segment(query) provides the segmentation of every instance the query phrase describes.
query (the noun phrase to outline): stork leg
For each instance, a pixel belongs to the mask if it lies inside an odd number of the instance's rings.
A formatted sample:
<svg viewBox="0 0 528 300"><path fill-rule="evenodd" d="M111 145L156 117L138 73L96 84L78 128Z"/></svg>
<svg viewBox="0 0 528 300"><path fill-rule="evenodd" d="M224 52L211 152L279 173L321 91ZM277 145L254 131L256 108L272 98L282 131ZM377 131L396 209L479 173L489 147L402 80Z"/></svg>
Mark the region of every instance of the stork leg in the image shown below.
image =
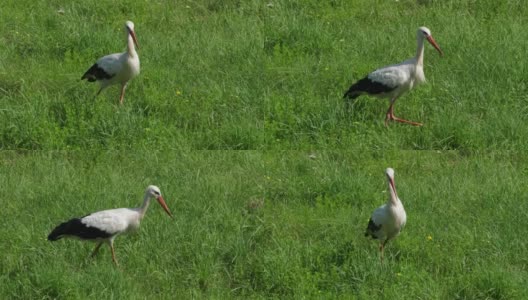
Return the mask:
<svg viewBox="0 0 528 300"><path fill-rule="evenodd" d="M397 98L393 98L390 102L390 106L386 114L385 122L385 126L388 126L388 121L395 121L408 124L415 126L421 126L424 124L420 123L411 121L399 118L395 116L393 110L394 104Z"/></svg>
<svg viewBox="0 0 528 300"><path fill-rule="evenodd" d="M91 255L91 257L96 257L94 256L98 253L100 246L101 248L102 242L98 242L94 250Z"/></svg>
<svg viewBox="0 0 528 300"><path fill-rule="evenodd" d="M111 242L110 245L112 257L112 259L116 266L120 266L119 265L117 261L115 256L115 252L113 244L113 242Z"/></svg>
<svg viewBox="0 0 528 300"><path fill-rule="evenodd" d="M380 258L382 264L384 260L384 249L385 241L384 243L380 243L379 249L380 253Z"/></svg>
<svg viewBox="0 0 528 300"><path fill-rule="evenodd" d="M102 91L104 88L102 85L96 94L94 98L96 98L98 95L99 97L99 95Z"/></svg>
<svg viewBox="0 0 528 300"><path fill-rule="evenodd" d="M381 243L380 244L380 248L379 246L380 252L380 258L382 264L384 260L384 250L385 246L389 240L390 239L387 239Z"/></svg>
<svg viewBox="0 0 528 300"><path fill-rule="evenodd" d="M122 85L120 97L120 103L122 106L123 102L125 93L125 91L127 85L125 84L123 85Z"/></svg>

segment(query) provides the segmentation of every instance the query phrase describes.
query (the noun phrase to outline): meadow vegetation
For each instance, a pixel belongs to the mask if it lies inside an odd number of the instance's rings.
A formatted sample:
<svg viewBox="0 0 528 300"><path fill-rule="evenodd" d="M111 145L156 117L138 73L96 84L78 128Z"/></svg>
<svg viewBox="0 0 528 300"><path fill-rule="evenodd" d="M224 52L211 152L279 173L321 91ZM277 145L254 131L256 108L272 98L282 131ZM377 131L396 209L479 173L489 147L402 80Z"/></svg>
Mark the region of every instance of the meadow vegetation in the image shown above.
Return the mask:
<svg viewBox="0 0 528 300"><path fill-rule="evenodd" d="M523 1L464 0L452 1L421 0L243 1L232 0L170 1L51 1L5 0L0 11L0 221L0 298L128 298L242 298L475 299L523 299L528 292L526 227L528 156L524 153L528 146L527 23L528 4ZM93 244L68 241L49 243L45 237L58 222L101 209L139 206L146 185L158 184L176 218L170 220L157 205L152 205L138 233L117 238L115 246L122 267L115 269L105 246L95 259L89 259ZM341 98L350 84L376 68L414 56L415 30L422 25L429 27L446 56L441 57L427 44L425 52L425 72L428 83L401 97L395 105L395 115L426 123L419 128L398 124L382 125L388 102L366 96L349 103ZM141 74L130 83L123 107L118 105L119 87L111 87L94 99L98 87L79 80L97 57L125 49L122 27L125 20L134 20L140 48ZM408 224L401 235L387 246L386 261L380 265L376 243L362 236L371 212L388 198L383 170L388 166L395 168L397 189L408 213Z"/></svg>
<svg viewBox="0 0 528 300"><path fill-rule="evenodd" d="M16 154L11 152L1 154L2 189L3 208L0 270L0 295L4 298L137 298L208 297L217 298L306 297L465 299L522 299L526 292L527 242L520 237L526 235L526 227L522 225L528 206L524 199L528 191L522 180L528 170L526 156L507 153L463 155L457 152L407 151L365 153L353 151L282 152L238 151L196 151L191 153L159 152L89 154L85 152ZM103 247L96 259L88 257L94 245L70 240L48 243L46 236L56 223L70 217L105 208L139 205L145 187L152 182L159 184L175 219L168 218L157 204L152 205L138 233L116 238L116 249L121 268L113 267L108 247ZM387 200L386 182L383 170L388 165L395 167L397 188L408 214L408 223L402 234L387 246L385 263L380 264L376 243L363 235L371 210Z"/></svg>
<svg viewBox="0 0 528 300"><path fill-rule="evenodd" d="M528 9L524 1L376 1L366 0L344 1L134 1L130 2L94 1L67 4L60 1L17 1L3 3L0 61L0 138L0 147L7 149L49 150L53 149L118 148L249 149L253 150L326 148L367 149L442 150L481 149L506 150L525 149L527 132L526 43L527 37L525 16ZM431 46L427 46L425 56L425 72L429 82L399 99L395 111L404 118L425 122L424 128L394 125L388 129L383 126L383 117L388 105L385 100L363 97L345 106L341 96L351 83L378 67L401 61L415 54L415 30L422 25L427 25L446 55L440 58ZM117 107L118 87L110 88L94 101L96 86L79 81L80 76L98 57L124 49L123 22L126 18L135 21L140 45L141 75L129 85L125 107Z"/></svg>

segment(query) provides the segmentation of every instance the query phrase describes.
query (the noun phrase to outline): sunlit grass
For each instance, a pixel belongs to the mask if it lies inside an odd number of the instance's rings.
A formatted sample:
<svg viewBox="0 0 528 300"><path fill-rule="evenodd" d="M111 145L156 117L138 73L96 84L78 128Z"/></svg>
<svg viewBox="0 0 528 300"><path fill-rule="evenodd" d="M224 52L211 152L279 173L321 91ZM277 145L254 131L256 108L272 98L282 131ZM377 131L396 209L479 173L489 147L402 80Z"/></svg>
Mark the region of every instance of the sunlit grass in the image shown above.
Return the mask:
<svg viewBox="0 0 528 300"><path fill-rule="evenodd" d="M527 136L526 31L527 6L523 1L341 0L327 1L92 1L73 2L5 0L0 11L0 154L1 214L0 223L0 298L138 298L242 298L477 299L522 299L526 293L526 229L522 222L526 217ZM88 257L94 245L70 240L46 242L47 233L59 222L101 209L138 206L148 184L159 185L176 219L170 220L157 205L152 205L138 233L116 238L116 251L122 267L116 270L105 247L94 260ZM414 55L416 27L427 25L446 55L442 58L428 45L425 51L425 72L428 82L400 98L395 107L396 115L425 123L421 129L399 124L382 125L388 102L364 96L348 104L341 97L350 84L376 68L404 60ZM78 80L99 56L125 50L122 27L125 20L134 20L140 46L141 74L130 83L123 107L118 105L119 89L113 86L94 99L98 86ZM388 198L383 170L391 165L396 171L396 184L408 214L408 223L401 235L387 246L385 263L380 265L376 243L362 236L371 212Z"/></svg>
<svg viewBox="0 0 528 300"><path fill-rule="evenodd" d="M331 147L350 149L496 149L526 149L526 112L527 94L525 81L526 55L525 5L520 1L481 1L473 6L472 1L445 2L431 1L356 1L311 2L277 1L264 2L228 1L174 2L170 1L121 3L85 1L81 3L37 2L26 5L19 1L11 1L1 10L3 47L0 51L0 116L0 146L4 149L84 149L88 145L99 148L178 147L189 149L324 149ZM349 106L342 99L343 92L354 82L376 68L408 59L415 54L415 30L422 25L427 25L446 54L441 58L428 44L425 51L425 72L428 82L400 98L395 107L397 114L408 119L424 122L424 127L417 129L397 123L385 128L382 124L388 101L363 96ZM79 81L81 74L100 56L125 49L122 31L123 22L128 19L135 21L140 44L141 74L130 83L124 107L117 106L118 87L110 88L94 101L97 86Z"/></svg>
<svg viewBox="0 0 528 300"><path fill-rule="evenodd" d="M343 296L405 299L410 297L433 298L484 298L509 299L520 298L525 294L526 258L519 254L526 250L526 242L518 237L526 235L526 229L513 220L522 220L528 206L521 200L528 191L522 181L527 163L523 156L512 154L475 154L400 151L374 154L341 151L237 152L212 152L179 153L164 152L27 154L2 153L0 168L2 186L3 212L0 251L5 254L0 258L2 297L96 297L141 298L155 296L167 298L175 294L198 297ZM144 188L149 184L158 184L176 218L169 219L158 205L151 206L138 233L117 237L115 245L121 268L113 267L108 248L104 247L95 259L88 258L94 245L73 240L63 240L53 243L46 241L46 235L60 221L101 209L139 206ZM401 235L387 246L385 263L380 264L376 242L362 236L370 213L387 199L384 169L389 166L395 167L398 192L407 210L408 223Z"/></svg>

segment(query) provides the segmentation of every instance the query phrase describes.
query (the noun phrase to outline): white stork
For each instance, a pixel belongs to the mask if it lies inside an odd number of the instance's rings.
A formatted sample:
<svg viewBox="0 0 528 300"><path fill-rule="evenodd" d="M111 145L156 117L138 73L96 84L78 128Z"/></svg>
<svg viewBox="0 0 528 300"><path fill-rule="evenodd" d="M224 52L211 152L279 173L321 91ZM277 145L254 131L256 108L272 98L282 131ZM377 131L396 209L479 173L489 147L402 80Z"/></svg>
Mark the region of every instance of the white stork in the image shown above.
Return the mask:
<svg viewBox="0 0 528 300"><path fill-rule="evenodd" d="M137 229L147 210L152 197L156 198L167 214L172 218L172 215L164 200L158 187L151 185L146 189L142 206L138 208L122 208L99 211L80 218L74 218L59 225L49 234L48 241L55 241L65 237L75 238L83 240L96 241L96 246L92 254L92 257L96 255L100 247L103 243L107 243L111 249L112 257L113 262L118 265L116 258L113 244L114 240L119 234L128 232Z"/></svg>
<svg viewBox="0 0 528 300"><path fill-rule="evenodd" d="M384 67L376 70L369 74L364 78L354 83L344 95L344 98L354 99L363 94L373 95L382 98L390 98L390 105L385 117L385 126L392 120L417 126L422 126L423 124L402 119L394 116L393 109L394 103L401 95L410 90L416 85L425 82L425 77L423 69L424 45L424 38L443 56L443 52L433 38L429 29L425 27L420 27L417 31L417 45L416 56L401 63Z"/></svg>
<svg viewBox="0 0 528 300"><path fill-rule="evenodd" d="M398 236L400 232L406 224L406 213L400 199L398 198L395 186L394 177L394 170L391 168L387 168L386 173L390 194L387 203L376 209L373 213L369 221L365 234L365 236L370 236L374 239L380 240L380 248L379 246L381 260L383 261L383 251L386 244L389 240Z"/></svg>
<svg viewBox="0 0 528 300"><path fill-rule="evenodd" d="M100 85L100 88L96 95L96 97L100 94L102 90L111 85L116 84L121 84L120 104L123 104L125 90L129 81L140 73L140 62L134 44L139 48L134 28L134 23L130 21L126 21L124 29L127 36L127 52L111 54L98 59L96 63L82 76L81 80L86 79L90 82L99 81Z"/></svg>

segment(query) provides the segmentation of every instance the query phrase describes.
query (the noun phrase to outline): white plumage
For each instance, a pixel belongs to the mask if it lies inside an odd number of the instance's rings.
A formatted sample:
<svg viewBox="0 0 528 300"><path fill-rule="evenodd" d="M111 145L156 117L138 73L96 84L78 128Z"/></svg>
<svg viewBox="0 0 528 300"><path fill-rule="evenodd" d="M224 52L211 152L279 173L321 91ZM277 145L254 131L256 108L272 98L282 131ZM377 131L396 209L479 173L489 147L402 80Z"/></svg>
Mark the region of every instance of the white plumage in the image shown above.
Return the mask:
<svg viewBox="0 0 528 300"><path fill-rule="evenodd" d="M417 65L415 57L401 63L385 67L372 72L368 76L369 79L373 81L384 85L393 90L384 94L376 95L379 96L393 96L401 94L413 88L414 84L419 84L425 82L425 77L423 71L423 66Z"/></svg>
<svg viewBox="0 0 528 300"><path fill-rule="evenodd" d="M441 55L443 54L439 46L433 38L429 29L425 27L420 27L417 31L417 47L416 56L401 63L387 66L373 71L364 78L353 84L344 95L345 98L355 99L361 95L366 94L378 97L390 99L390 106L386 114L385 125L390 121L396 121L417 126L421 126L423 124L410 121L396 117L393 112L393 107L396 100L403 94L419 84L425 82L425 77L423 69L424 43L425 39L434 46Z"/></svg>
<svg viewBox="0 0 528 300"><path fill-rule="evenodd" d="M93 213L81 219L82 223L89 227L94 227L109 234L114 235L134 230L139 227L141 218L140 213L141 215L140 209L119 208L117 209L106 210Z"/></svg>
<svg viewBox="0 0 528 300"><path fill-rule="evenodd" d="M151 185L146 190L142 206L138 208L123 208L113 209L96 212L81 218L74 218L57 226L48 236L48 240L53 241L66 237L95 241L97 244L92 254L93 257L98 251L102 243L106 243L110 246L112 254L112 259L116 265L118 264L115 255L113 243L115 238L120 234L128 232L138 228L148 208L151 198L155 198L163 208L168 215L172 217L172 215L164 200L158 187Z"/></svg>
<svg viewBox="0 0 528 300"><path fill-rule="evenodd" d="M130 21L126 21L124 29L127 36L127 51L122 53L111 54L98 59L94 65L83 75L81 79L86 79L90 82L98 81L100 84L100 88L96 96L100 94L102 90L111 85L116 84L121 84L120 104L122 104L124 98L125 90L129 81L139 74L140 70L140 63L138 55L135 49L135 45L139 48L134 28L134 23Z"/></svg>
<svg viewBox="0 0 528 300"><path fill-rule="evenodd" d="M383 250L387 242L399 235L400 232L406 224L406 213L402 203L397 194L394 179L394 170L391 168L387 168L386 173L390 194L387 203L381 206L374 211L369 221L366 231L365 236L369 236L380 241L380 252L381 258L383 261Z"/></svg>

